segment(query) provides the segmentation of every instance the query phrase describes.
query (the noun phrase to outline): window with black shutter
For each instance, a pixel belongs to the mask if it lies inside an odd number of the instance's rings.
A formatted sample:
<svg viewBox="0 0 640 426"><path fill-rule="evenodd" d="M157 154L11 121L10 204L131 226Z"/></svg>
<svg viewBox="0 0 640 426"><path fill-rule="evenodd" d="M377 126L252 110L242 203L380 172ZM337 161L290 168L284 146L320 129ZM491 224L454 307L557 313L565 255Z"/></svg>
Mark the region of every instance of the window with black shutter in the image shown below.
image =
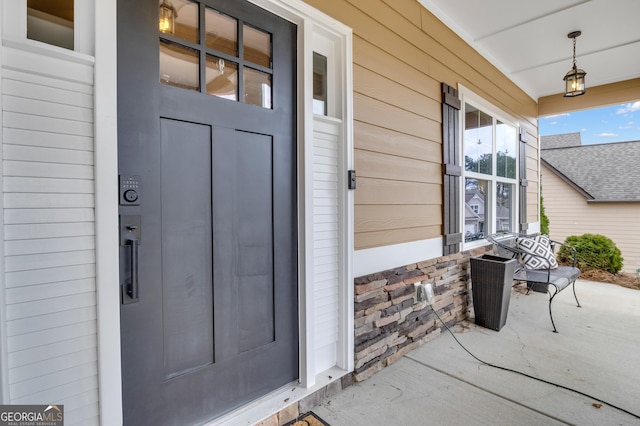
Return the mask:
<svg viewBox="0 0 640 426"><path fill-rule="evenodd" d="M443 151L444 255L461 251L461 244L473 245L475 241L482 241L491 233L527 231L526 216L526 135L510 117L464 88L457 90L443 83Z"/></svg>

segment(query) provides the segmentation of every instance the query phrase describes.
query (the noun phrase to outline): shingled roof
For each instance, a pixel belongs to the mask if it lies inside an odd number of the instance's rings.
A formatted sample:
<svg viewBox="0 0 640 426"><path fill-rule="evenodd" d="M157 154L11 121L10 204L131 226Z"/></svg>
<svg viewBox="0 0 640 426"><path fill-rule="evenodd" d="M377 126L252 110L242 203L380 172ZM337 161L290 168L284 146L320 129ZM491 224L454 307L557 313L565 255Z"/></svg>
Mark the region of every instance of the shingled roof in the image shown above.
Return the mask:
<svg viewBox="0 0 640 426"><path fill-rule="evenodd" d="M541 136L541 156L542 162L558 175L583 192L588 199L593 201L608 202L633 201L640 202L640 141L585 145L568 145L563 147L558 144L575 142L575 133L563 135Z"/></svg>
<svg viewBox="0 0 640 426"><path fill-rule="evenodd" d="M551 135L541 137L541 143L542 149L563 148L581 145L581 139L580 132L574 132L576 133L571 133Z"/></svg>

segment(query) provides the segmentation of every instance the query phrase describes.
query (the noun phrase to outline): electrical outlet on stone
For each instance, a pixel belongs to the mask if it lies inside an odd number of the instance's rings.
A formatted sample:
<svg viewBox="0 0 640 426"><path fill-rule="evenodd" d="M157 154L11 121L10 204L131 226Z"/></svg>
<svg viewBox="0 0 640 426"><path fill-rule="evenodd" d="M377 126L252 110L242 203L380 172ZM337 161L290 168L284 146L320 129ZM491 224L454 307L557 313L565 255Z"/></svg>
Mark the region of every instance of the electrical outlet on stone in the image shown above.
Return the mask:
<svg viewBox="0 0 640 426"><path fill-rule="evenodd" d="M424 291L423 282L416 282L415 284L414 282L415 293L414 298L416 302L421 302L425 301L424 295Z"/></svg>
<svg viewBox="0 0 640 426"><path fill-rule="evenodd" d="M431 283L427 283L423 285L423 296L428 305L432 305L433 304L435 300L435 296L432 284Z"/></svg>

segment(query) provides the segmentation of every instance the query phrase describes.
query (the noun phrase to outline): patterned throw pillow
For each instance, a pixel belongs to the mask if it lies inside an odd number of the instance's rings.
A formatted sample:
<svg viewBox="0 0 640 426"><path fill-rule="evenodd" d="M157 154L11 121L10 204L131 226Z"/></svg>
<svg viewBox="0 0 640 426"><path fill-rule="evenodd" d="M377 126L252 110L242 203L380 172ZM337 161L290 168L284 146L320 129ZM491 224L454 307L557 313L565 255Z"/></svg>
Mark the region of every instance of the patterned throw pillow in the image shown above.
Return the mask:
<svg viewBox="0 0 640 426"><path fill-rule="evenodd" d="M541 235L529 238L525 237L517 238L516 242L517 248L525 252L521 256L521 261L526 269L554 269L558 267L556 259L548 237L544 235Z"/></svg>

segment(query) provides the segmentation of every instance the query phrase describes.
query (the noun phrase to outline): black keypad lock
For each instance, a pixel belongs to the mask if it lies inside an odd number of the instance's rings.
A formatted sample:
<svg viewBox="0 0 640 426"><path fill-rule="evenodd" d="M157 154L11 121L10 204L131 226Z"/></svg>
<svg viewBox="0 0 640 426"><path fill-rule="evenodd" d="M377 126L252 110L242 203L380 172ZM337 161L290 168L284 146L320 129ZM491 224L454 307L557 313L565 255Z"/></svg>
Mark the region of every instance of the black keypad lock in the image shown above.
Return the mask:
<svg viewBox="0 0 640 426"><path fill-rule="evenodd" d="M119 205L139 205L140 201L141 187L140 176L134 175L119 175Z"/></svg>

